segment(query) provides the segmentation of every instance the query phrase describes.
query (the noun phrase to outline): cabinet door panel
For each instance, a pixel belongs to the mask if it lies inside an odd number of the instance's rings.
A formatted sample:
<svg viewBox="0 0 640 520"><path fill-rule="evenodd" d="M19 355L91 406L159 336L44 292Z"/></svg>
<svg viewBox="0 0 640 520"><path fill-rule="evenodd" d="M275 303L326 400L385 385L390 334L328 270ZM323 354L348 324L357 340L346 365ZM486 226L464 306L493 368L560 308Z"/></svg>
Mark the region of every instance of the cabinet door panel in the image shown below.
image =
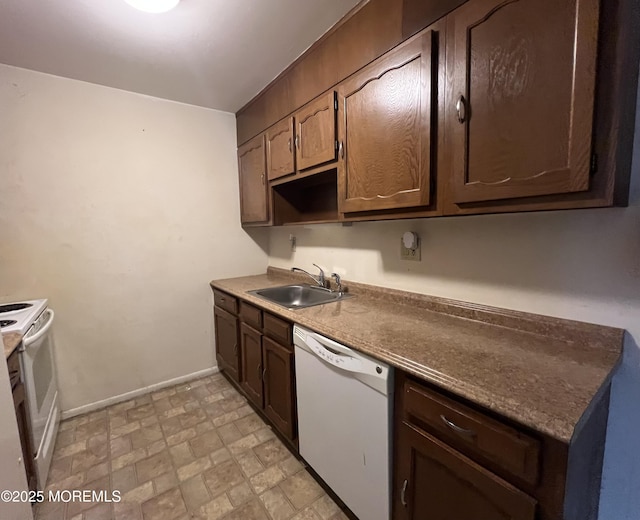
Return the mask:
<svg viewBox="0 0 640 520"><path fill-rule="evenodd" d="M298 171L336 160L336 123L335 92L331 92L313 101L299 111L294 114L296 129L296 162Z"/></svg>
<svg viewBox="0 0 640 520"><path fill-rule="evenodd" d="M434 31L428 31L381 58L342 84L339 89L340 110L339 121L339 137L343 147L340 164L340 211L351 212L423 206L430 203L431 161L431 133L436 85L437 58L434 53Z"/></svg>
<svg viewBox="0 0 640 520"><path fill-rule="evenodd" d="M290 117L267 130L266 135L267 157L267 169L268 179L271 180L291 174L295 172L294 151L294 138L293 117Z"/></svg>
<svg viewBox="0 0 640 520"><path fill-rule="evenodd" d="M598 17L598 0L472 0L457 10L449 19L447 46L453 72L453 87L449 95L445 114L450 158L453 166L452 197L455 203L474 202L581 191L589 189Z"/></svg>
<svg viewBox="0 0 640 520"><path fill-rule="evenodd" d="M444 520L470 518L497 520L535 520L537 504L535 500L428 434L419 431L403 422L398 429L399 436L396 451L398 457L395 484L395 519L421 520L427 518L431 520Z"/></svg>
<svg viewBox="0 0 640 520"><path fill-rule="evenodd" d="M295 436L294 417L294 408L293 353L289 350L264 336L263 344L264 388L264 409L265 413L283 435L292 440Z"/></svg>
<svg viewBox="0 0 640 520"><path fill-rule="evenodd" d="M220 369L226 371L229 376L236 381L239 381L238 338L238 318L232 315L218 307L214 307L214 322L216 346L216 356Z"/></svg>
<svg viewBox="0 0 640 520"><path fill-rule="evenodd" d="M240 323L241 349L241 361L242 367L240 383L242 387L246 392L248 397L259 407L263 408L262 355L262 334L245 323Z"/></svg>
<svg viewBox="0 0 640 520"><path fill-rule="evenodd" d="M269 212L267 192L267 185L265 177L265 159L264 136L260 135L238 149L238 162L240 181L240 194L241 220L242 224L263 223L269 221Z"/></svg>

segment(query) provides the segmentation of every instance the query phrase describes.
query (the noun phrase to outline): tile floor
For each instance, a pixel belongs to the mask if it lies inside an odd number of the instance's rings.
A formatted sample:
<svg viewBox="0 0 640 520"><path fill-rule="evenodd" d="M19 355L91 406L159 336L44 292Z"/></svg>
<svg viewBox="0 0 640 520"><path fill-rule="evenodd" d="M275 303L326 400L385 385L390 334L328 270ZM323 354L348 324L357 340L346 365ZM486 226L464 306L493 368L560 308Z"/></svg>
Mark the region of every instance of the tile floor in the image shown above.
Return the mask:
<svg viewBox="0 0 640 520"><path fill-rule="evenodd" d="M37 520L289 520L347 520L345 515L239 394L220 374L212 376L156 392L82 416L70 419L61 423L46 491L71 490L120 491L122 498L119 503L44 502L36 507Z"/></svg>

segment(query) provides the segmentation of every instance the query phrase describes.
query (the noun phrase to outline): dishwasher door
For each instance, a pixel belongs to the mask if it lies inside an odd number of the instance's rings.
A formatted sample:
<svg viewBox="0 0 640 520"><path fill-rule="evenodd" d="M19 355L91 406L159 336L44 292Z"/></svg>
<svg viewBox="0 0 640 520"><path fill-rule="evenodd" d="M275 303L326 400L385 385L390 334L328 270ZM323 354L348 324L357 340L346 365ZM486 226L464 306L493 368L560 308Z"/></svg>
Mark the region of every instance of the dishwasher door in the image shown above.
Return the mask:
<svg viewBox="0 0 640 520"><path fill-rule="evenodd" d="M313 469L333 490L360 520L390 520L391 417L392 411L393 373L391 368L380 362L296 325L294 331L299 440L300 454Z"/></svg>

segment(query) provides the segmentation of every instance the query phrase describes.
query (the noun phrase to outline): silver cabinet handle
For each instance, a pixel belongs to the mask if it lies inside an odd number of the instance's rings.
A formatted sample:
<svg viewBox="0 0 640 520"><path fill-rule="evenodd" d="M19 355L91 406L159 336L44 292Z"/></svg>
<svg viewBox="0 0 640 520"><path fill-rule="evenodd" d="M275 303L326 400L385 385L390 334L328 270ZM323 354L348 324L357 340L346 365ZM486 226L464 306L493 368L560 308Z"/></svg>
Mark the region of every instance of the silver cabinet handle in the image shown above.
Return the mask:
<svg viewBox="0 0 640 520"><path fill-rule="evenodd" d="M338 147L338 151L341 158L344 159L344 145L343 141L340 141Z"/></svg>
<svg viewBox="0 0 640 520"><path fill-rule="evenodd" d="M408 480L405 479L403 483L402 489L401 492L401 497L400 497L402 505L407 508L406 496L406 492L408 484Z"/></svg>
<svg viewBox="0 0 640 520"><path fill-rule="evenodd" d="M456 433L464 436L471 437L476 437L476 432L472 430L460 427L448 419L443 415L441 413L440 418L446 426Z"/></svg>
<svg viewBox="0 0 640 520"><path fill-rule="evenodd" d="M288 146L289 152L292 152L292 141L290 137L288 141Z"/></svg>
<svg viewBox="0 0 640 520"><path fill-rule="evenodd" d="M459 123L463 124L466 120L466 101L463 95L460 95L456 104L457 118Z"/></svg>
<svg viewBox="0 0 640 520"><path fill-rule="evenodd" d="M265 176L263 172L261 175L261 182L264 187L265 184Z"/></svg>
<svg viewBox="0 0 640 520"><path fill-rule="evenodd" d="M265 381L266 371L267 371L266 367L265 367L262 372L262 379L263 383Z"/></svg>
<svg viewBox="0 0 640 520"><path fill-rule="evenodd" d="M238 347L237 343L235 343L233 349L234 347L234 354L237 358L238 352Z"/></svg>
<svg viewBox="0 0 640 520"><path fill-rule="evenodd" d="M295 139L295 145L298 150L300 147L300 138L299 134L296 134Z"/></svg>

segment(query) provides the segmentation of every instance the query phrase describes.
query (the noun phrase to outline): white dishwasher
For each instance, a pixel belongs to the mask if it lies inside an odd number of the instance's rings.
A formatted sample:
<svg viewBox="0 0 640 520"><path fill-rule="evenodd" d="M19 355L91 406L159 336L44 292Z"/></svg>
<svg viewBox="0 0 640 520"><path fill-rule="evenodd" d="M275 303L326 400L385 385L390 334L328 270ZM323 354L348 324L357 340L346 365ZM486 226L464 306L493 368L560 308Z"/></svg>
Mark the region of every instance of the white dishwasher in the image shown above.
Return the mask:
<svg viewBox="0 0 640 520"><path fill-rule="evenodd" d="M333 490L360 520L390 520L390 495L391 425L393 382L393 369L385 364L299 326L294 325L294 336L299 439L299 453L313 469Z"/></svg>

